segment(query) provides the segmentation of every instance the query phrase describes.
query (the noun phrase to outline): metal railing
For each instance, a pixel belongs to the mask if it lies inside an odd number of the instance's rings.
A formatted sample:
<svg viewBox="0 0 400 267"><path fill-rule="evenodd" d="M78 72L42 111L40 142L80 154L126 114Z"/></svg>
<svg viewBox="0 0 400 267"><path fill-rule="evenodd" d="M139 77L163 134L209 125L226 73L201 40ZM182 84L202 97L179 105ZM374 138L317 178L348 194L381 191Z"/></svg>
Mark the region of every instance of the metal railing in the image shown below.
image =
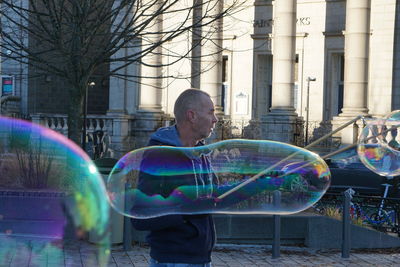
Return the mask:
<svg viewBox="0 0 400 267"><path fill-rule="evenodd" d="M262 124L260 120L247 120L244 119L240 120L222 120L217 123L216 132L214 139L218 140L222 140L239 138L259 140L263 139L262 132ZM332 131L332 126L329 122L313 121L309 122L308 129L305 129L305 125L301 120L295 124L295 129L293 133L294 137L294 144L301 147L305 146L326 135ZM314 146L314 149L318 150L318 149L331 151L339 148L341 144L341 138L338 136L329 136ZM308 142L306 142L305 137L306 132L308 132Z"/></svg>

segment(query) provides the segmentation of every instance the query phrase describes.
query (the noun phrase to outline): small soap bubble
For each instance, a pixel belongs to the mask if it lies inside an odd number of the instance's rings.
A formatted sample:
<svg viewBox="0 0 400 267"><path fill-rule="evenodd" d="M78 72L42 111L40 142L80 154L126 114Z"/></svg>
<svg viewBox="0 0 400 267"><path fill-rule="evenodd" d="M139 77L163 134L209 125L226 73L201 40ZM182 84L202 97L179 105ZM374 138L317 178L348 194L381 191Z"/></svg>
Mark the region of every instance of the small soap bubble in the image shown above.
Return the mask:
<svg viewBox="0 0 400 267"><path fill-rule="evenodd" d="M135 218L148 218L171 214L197 214L210 213L239 214L287 214L296 213L306 209L318 201L326 191L330 184L330 171L325 162L317 155L307 150L280 142L266 141L242 140L238 139L222 141L205 146L180 148L176 147L160 146L147 147L132 151L119 160L108 177L107 188L110 204L121 214ZM281 199L274 199L279 195Z"/></svg>
<svg viewBox="0 0 400 267"><path fill-rule="evenodd" d="M90 159L78 146L62 135L47 128L25 121L10 118L0 117L0 250L0 266L13 266L18 264L34 266L62 266L70 264L71 259L76 258L76 251L80 250L80 245L92 235L100 236L99 241L94 251L86 254L83 260L85 266L106 266L108 261L110 243L108 229L109 206L105 196L106 192L104 184L100 175Z"/></svg>
<svg viewBox="0 0 400 267"><path fill-rule="evenodd" d="M400 119L400 110L395 110L387 115L384 119L384 124L387 131L387 133L385 133L386 140L389 147L394 149L398 151L400 151L400 145L399 141L400 137L399 135Z"/></svg>
<svg viewBox="0 0 400 267"><path fill-rule="evenodd" d="M396 122L396 125L399 121L400 123L400 110L395 110L391 112L384 117L384 120L390 122Z"/></svg>
<svg viewBox="0 0 400 267"><path fill-rule="evenodd" d="M368 120L366 125L361 132L358 141L357 151L360 159L365 166L376 173L382 176L395 176L400 175L400 146L398 140L398 128L400 125L400 112L396 110L381 120Z"/></svg>

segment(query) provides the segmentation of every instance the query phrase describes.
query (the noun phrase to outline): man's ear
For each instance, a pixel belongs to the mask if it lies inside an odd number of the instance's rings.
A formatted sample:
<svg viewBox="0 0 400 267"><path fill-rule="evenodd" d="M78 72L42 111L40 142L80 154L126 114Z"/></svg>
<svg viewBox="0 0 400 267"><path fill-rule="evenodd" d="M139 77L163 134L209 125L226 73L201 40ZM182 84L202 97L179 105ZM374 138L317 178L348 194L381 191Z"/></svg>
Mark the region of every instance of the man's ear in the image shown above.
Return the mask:
<svg viewBox="0 0 400 267"><path fill-rule="evenodd" d="M186 114L188 121L193 122L194 122L194 121L196 118L196 114L194 110L189 110L191 109L187 110Z"/></svg>

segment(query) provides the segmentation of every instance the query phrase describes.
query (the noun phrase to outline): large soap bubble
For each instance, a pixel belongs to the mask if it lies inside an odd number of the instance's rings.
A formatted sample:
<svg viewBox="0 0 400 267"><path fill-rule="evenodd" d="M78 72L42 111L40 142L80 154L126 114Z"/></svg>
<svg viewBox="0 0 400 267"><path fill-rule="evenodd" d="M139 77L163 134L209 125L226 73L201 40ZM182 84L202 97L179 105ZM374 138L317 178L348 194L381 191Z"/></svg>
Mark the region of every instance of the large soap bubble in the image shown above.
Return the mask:
<svg viewBox="0 0 400 267"><path fill-rule="evenodd" d="M111 205L120 213L133 218L147 218L176 213L185 214L218 213L239 214L287 214L299 212L311 206L319 200L326 191L330 183L330 171L324 161L317 155L307 150L287 144L270 141L228 140L205 146L190 148L182 148L162 146L148 147L132 151L119 160L108 177L107 189Z"/></svg>
<svg viewBox="0 0 400 267"><path fill-rule="evenodd" d="M400 146L398 140L398 128L400 125L400 111L394 111L381 120L368 120L366 125L361 132L358 141L358 155L365 166L376 173L382 176L395 176L400 175Z"/></svg>
<svg viewBox="0 0 400 267"><path fill-rule="evenodd" d="M108 222L109 206L105 196L106 192L101 176L87 155L75 144L60 134L46 128L24 121L0 117L0 266L72 266L75 260L88 266L106 266L110 252ZM74 259L81 243L87 239L89 233L96 236L98 243L95 250L84 254L84 259Z"/></svg>

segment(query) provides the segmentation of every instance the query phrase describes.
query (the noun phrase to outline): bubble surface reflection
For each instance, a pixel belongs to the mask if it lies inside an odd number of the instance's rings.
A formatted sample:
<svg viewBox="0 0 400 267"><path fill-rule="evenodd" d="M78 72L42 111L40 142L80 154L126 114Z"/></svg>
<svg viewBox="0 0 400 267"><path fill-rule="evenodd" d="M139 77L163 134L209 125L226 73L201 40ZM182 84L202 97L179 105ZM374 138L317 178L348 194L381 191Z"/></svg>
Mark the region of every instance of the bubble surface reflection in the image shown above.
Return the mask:
<svg viewBox="0 0 400 267"><path fill-rule="evenodd" d="M12 262L19 262L27 258L25 253L29 253L29 264L33 266L60 266L66 263L72 252L66 249L73 242L87 239L88 235L95 235L98 239L98 249L85 257L84 261L87 266L106 266L110 252L108 226L109 206L105 197L106 191L100 175L90 159L79 147L62 135L44 127L25 121L0 117L0 265L4 266Z"/></svg>
<svg viewBox="0 0 400 267"><path fill-rule="evenodd" d="M317 155L309 151L283 143L268 141L240 140L227 140L205 146L192 148L181 148L161 146L142 148L129 153L119 160L108 178L107 189L111 205L120 213L130 217L139 218L147 218L176 213L185 214L216 213L241 214L286 214L295 213L306 209L319 200L326 191L330 183L330 171L324 161ZM273 196L276 191L280 191L280 204L274 204ZM127 183L129 188L124 189Z"/></svg>
<svg viewBox="0 0 400 267"><path fill-rule="evenodd" d="M360 159L367 168L382 176L395 176L400 175L400 146L397 140L398 132L398 128L400 125L400 111L396 111L391 113L382 120L368 120L366 125L361 132L358 141L357 151Z"/></svg>

